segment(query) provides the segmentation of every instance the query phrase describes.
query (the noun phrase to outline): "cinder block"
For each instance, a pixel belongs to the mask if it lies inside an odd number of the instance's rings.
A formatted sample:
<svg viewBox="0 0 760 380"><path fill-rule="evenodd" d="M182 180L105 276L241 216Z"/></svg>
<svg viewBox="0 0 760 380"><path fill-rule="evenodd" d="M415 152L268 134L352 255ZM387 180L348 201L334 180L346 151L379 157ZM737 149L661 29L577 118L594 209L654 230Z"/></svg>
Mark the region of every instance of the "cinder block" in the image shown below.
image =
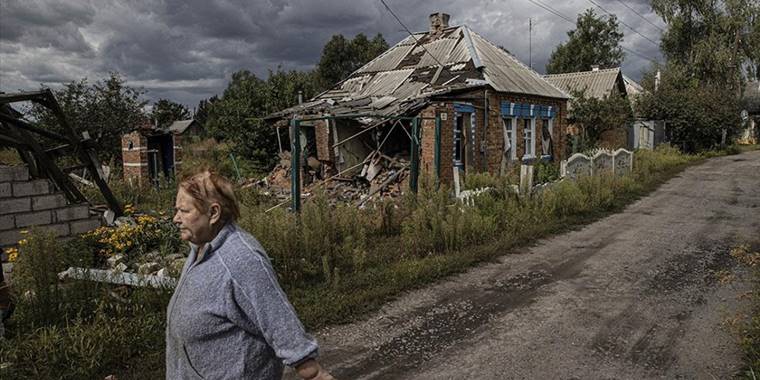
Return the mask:
<svg viewBox="0 0 760 380"><path fill-rule="evenodd" d="M17 228L22 228L32 226L46 225L52 222L52 211L41 211L37 212L25 214L17 214L15 217L15 223Z"/></svg>
<svg viewBox="0 0 760 380"><path fill-rule="evenodd" d="M70 227L68 223L60 223L62 224L57 224L42 226L40 228L47 230L53 233L56 237L67 236L70 234Z"/></svg>
<svg viewBox="0 0 760 380"><path fill-rule="evenodd" d="M95 229L101 226L100 218L92 218L87 220L75 221L70 223L70 231L72 235L76 235L85 233Z"/></svg>
<svg viewBox="0 0 760 380"><path fill-rule="evenodd" d="M67 206L66 198L61 194L56 194L52 195L39 196L32 198L32 209L36 211L39 210L43 210L55 208L59 208Z"/></svg>
<svg viewBox="0 0 760 380"><path fill-rule="evenodd" d="M6 182L8 183L0 183L0 198L4 198L12 196L12 187L10 182Z"/></svg>
<svg viewBox="0 0 760 380"><path fill-rule="evenodd" d="M11 230L0 232L0 247L14 246L17 245L18 241L22 239L23 235L21 234L19 229Z"/></svg>
<svg viewBox="0 0 760 380"><path fill-rule="evenodd" d="M63 222L88 218L90 216L89 211L89 205L80 205L78 206L71 206L63 209L55 210L55 218L56 222Z"/></svg>
<svg viewBox="0 0 760 380"><path fill-rule="evenodd" d="M0 231L3 230L7 230L12 229L16 226L14 221L15 219L13 215L2 215L4 216L0 216Z"/></svg>
<svg viewBox="0 0 760 380"><path fill-rule="evenodd" d="M51 190L51 184L45 179L36 180L25 182L13 183L13 196L18 197L40 195L50 194Z"/></svg>
<svg viewBox="0 0 760 380"><path fill-rule="evenodd" d="M7 198L9 199L0 200L0 215L31 211L31 198Z"/></svg>
<svg viewBox="0 0 760 380"><path fill-rule="evenodd" d="M23 181L27 181L29 178L29 172L27 167L23 166L0 166L0 182Z"/></svg>

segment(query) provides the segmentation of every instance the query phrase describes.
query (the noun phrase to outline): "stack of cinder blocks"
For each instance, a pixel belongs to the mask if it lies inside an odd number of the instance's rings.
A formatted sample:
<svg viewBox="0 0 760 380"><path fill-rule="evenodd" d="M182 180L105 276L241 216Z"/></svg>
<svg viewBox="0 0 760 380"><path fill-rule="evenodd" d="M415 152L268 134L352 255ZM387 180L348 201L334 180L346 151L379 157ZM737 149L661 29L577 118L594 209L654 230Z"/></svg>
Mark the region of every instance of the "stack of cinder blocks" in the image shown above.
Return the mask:
<svg viewBox="0 0 760 380"><path fill-rule="evenodd" d="M89 205L85 204L69 205L64 195L56 190L48 179L30 179L28 168L23 166L0 166L0 247L15 246L19 240L23 238L22 231L35 227L46 229L54 233L58 237L72 236L87 232L101 225L101 218L97 215L91 215Z"/></svg>

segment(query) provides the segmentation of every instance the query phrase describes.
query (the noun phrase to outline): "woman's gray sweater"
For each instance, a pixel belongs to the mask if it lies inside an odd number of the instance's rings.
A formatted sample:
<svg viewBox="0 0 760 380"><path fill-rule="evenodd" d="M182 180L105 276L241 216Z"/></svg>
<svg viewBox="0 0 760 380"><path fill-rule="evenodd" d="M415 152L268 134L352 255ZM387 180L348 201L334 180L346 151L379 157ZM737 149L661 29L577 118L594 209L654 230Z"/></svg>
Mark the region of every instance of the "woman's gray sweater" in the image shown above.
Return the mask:
<svg viewBox="0 0 760 380"><path fill-rule="evenodd" d="M293 366L317 355L318 346L315 340L306 333L294 310L278 283L277 277L265 252L256 239L232 222L225 226L209 245L204 257L196 263L197 247L192 248L167 310L166 345L166 379L280 379L285 365Z"/></svg>

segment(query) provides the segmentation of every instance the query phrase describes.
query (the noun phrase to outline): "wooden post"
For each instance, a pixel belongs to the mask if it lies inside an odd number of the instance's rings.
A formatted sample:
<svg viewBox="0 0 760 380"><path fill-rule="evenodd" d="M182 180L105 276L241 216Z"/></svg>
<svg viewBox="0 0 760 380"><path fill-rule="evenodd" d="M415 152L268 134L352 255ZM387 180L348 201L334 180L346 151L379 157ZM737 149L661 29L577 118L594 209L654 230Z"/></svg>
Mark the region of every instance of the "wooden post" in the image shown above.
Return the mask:
<svg viewBox="0 0 760 380"><path fill-rule="evenodd" d="M300 133L299 131L300 121L292 118L290 127L291 143L291 188L292 210L293 212L300 213L301 207L301 191L300 180L301 162L300 155L301 151L300 142Z"/></svg>

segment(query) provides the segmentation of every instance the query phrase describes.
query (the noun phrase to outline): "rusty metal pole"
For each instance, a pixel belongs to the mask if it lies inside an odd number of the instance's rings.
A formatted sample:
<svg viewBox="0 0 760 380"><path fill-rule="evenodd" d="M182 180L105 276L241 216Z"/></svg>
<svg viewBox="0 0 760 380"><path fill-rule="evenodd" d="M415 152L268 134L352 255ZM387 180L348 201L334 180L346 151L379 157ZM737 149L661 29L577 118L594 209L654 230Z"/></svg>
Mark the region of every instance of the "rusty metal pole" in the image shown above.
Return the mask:
<svg viewBox="0 0 760 380"><path fill-rule="evenodd" d="M410 178L410 190L416 194L418 190L419 164L420 158L420 154L419 150L420 146L419 142L420 134L419 125L420 121L419 117L415 117L412 121L411 148Z"/></svg>
<svg viewBox="0 0 760 380"><path fill-rule="evenodd" d="M300 157L301 153L300 140L300 134L299 129L300 125L300 121L296 119L292 119L290 124L291 144L291 188L292 210L293 212L300 213L301 207L301 190L300 181L301 161Z"/></svg>

